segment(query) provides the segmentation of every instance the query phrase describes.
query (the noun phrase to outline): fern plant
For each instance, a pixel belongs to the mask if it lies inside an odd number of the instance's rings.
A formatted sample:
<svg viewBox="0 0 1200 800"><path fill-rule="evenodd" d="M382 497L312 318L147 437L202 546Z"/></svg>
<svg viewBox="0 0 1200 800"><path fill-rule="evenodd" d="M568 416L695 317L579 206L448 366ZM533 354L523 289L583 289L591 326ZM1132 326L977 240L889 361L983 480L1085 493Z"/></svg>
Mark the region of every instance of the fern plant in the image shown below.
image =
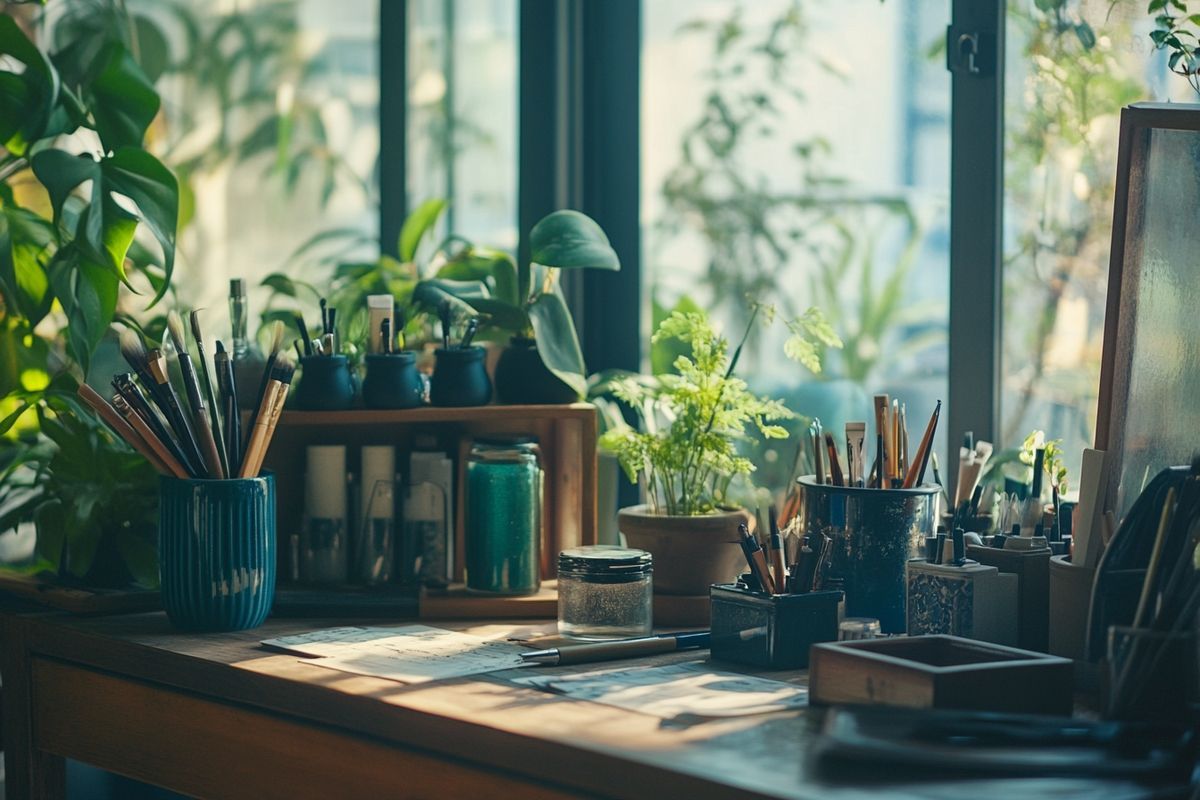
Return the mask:
<svg viewBox="0 0 1200 800"><path fill-rule="evenodd" d="M690 516L715 512L727 503L730 485L734 479L754 472L753 462L738 453L737 443L756 432L767 440L787 438L787 430L776 423L794 416L781 402L751 393L745 381L734 376L739 357L757 317L771 322L775 311L769 306L754 305L742 337L731 356L727 339L716 331L705 312L673 312L663 320L652 339L653 344L674 340L685 343L688 352L674 358L675 373L658 375L649 381L638 375L612 381L612 394L636 410L640 428L620 424L604 433L600 445L614 453L632 483L643 477L651 511L673 516ZM805 314L786 323L791 334L785 345L785 354L815 373L820 371L819 347L838 347L842 344L819 310L811 307Z"/></svg>

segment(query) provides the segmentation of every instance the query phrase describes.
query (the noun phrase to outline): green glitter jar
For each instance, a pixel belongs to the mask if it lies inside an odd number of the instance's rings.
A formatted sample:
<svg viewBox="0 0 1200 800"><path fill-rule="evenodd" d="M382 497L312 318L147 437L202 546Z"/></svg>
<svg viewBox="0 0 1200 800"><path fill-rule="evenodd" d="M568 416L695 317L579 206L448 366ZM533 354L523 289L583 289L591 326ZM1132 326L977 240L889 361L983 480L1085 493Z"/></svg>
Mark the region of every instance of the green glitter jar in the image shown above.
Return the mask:
<svg viewBox="0 0 1200 800"><path fill-rule="evenodd" d="M467 503L465 549L467 589L476 592L501 595L524 595L537 593L540 588L540 557L543 474L539 463L537 441L531 437L495 437L477 439L471 450L467 468Z"/></svg>

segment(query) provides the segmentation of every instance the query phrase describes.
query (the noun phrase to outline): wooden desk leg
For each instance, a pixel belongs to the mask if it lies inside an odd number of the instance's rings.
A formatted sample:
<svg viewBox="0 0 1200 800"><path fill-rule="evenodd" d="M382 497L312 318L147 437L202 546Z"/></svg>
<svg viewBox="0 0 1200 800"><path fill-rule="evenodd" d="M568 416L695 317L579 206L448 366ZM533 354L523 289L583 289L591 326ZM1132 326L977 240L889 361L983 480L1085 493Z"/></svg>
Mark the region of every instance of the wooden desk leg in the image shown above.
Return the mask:
<svg viewBox="0 0 1200 800"><path fill-rule="evenodd" d="M66 797L65 763L63 758L37 750L34 746L31 689L31 664L28 636L28 623L17 617L5 616L0 624L0 678L3 682L4 704L3 727L3 743L5 762L5 790L8 797L36 800L55 800Z"/></svg>

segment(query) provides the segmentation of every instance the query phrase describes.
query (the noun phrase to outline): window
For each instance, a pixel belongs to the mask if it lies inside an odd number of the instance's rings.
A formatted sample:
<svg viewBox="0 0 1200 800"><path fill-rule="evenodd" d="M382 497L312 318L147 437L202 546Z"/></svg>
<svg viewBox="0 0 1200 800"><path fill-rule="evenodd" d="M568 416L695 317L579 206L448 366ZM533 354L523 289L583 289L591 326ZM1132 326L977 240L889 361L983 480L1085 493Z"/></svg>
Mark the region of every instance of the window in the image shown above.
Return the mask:
<svg viewBox="0 0 1200 800"><path fill-rule="evenodd" d="M797 413L818 417L839 441L845 420L871 420L870 395L884 391L907 402L911 435L918 438L936 402L947 394L949 123L950 80L940 50L950 5L936 0L847 0L831 6L785 1L698 4L684 0L643 0L641 210L643 230L643 337L647 369L667 370L671 358L649 350L649 329L672 308L694 305L709 311L735 342L748 319L748 298L775 305L781 315L795 316L814 304L830 316L846 348L825 353L824 373L816 378L783 357L782 325L755 334L738 370L757 390L781 398ZM758 485L782 487L792 466L794 444L774 445L756 454Z"/></svg>
<svg viewBox="0 0 1200 800"><path fill-rule="evenodd" d="M1144 100L1193 99L1186 81L1168 73L1165 53L1154 51L1144 4L1114 4L1099 0L1055 6L1028 0L1011 0L1007 15L1004 273L1001 418L1002 443L1017 444L1034 428L1063 439L1071 476L1078 476L1080 452L1093 443L1103 334L1120 109L1128 104Z"/></svg>
<svg viewBox="0 0 1200 800"><path fill-rule="evenodd" d="M515 251L517 244L517 0L418 0L409 4L408 72L407 189L409 209L433 197L450 200L442 225L443 232L452 232L487 245Z"/></svg>

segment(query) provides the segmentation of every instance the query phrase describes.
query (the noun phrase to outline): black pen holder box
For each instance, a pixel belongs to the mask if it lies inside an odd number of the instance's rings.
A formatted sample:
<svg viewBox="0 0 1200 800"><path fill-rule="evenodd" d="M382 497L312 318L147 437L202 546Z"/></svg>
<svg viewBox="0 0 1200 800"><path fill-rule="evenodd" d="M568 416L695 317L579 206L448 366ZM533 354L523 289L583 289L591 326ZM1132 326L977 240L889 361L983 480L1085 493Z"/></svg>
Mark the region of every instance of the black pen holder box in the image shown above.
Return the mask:
<svg viewBox="0 0 1200 800"><path fill-rule="evenodd" d="M810 646L816 643L836 641L838 632L838 606L844 594L838 589L797 594L773 595L751 591L734 584L724 585L711 586L711 655L713 659L735 662L771 669L802 669L808 666Z"/></svg>

